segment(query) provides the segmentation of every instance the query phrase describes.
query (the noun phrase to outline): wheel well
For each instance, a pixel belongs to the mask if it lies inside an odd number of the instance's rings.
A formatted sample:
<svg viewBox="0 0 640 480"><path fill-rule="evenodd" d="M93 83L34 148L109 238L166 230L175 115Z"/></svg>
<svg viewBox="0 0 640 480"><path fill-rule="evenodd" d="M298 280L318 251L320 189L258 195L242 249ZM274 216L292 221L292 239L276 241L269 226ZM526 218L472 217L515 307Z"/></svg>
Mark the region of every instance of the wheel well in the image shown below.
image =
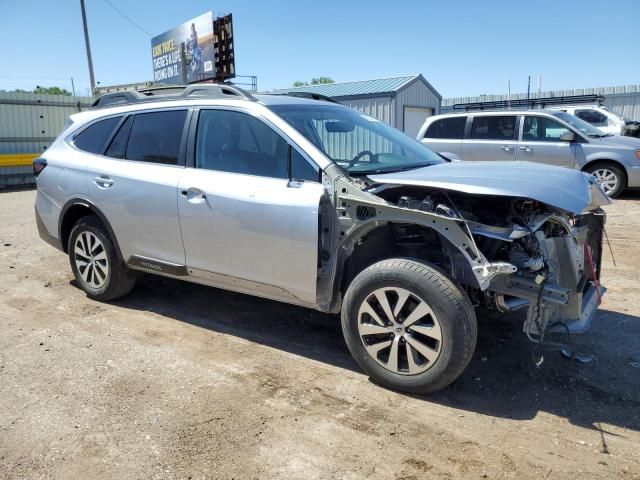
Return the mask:
<svg viewBox="0 0 640 480"><path fill-rule="evenodd" d="M446 266L446 255L444 246L445 242L435 230L421 225L412 224L389 223L373 230L356 239L353 251L350 256L346 258L339 285L343 295L354 278L367 267L381 260L398 257L421 259L438 266Z"/></svg>
<svg viewBox="0 0 640 480"><path fill-rule="evenodd" d="M81 204L76 204L68 208L63 217L60 228L60 239L64 252L68 254L68 243L71 231L73 227L81 218L96 214L88 206Z"/></svg>
<svg viewBox="0 0 640 480"><path fill-rule="evenodd" d="M599 160L594 160L590 162L583 166L581 170L584 172L587 172L587 170L599 165L611 164L619 168L622 172L624 176L624 180L625 188L627 185L627 177L626 170L623 164L615 160L605 159L597 159Z"/></svg>

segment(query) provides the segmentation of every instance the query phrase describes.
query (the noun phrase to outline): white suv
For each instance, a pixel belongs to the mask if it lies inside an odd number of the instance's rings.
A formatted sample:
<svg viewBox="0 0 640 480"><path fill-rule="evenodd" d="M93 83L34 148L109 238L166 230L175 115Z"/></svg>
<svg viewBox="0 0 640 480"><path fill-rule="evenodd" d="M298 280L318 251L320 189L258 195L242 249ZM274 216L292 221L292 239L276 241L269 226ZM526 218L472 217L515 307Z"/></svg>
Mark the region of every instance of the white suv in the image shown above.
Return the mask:
<svg viewBox="0 0 640 480"><path fill-rule="evenodd" d="M602 131L606 134L624 136L640 137L640 122L633 121L610 110L603 106L595 105L575 105L563 106L549 107L550 110L558 110L566 112L577 117Z"/></svg>
<svg viewBox="0 0 640 480"><path fill-rule="evenodd" d="M590 175L577 171L533 164L449 163L424 146L383 123L334 102L277 95L251 95L230 86L200 85L177 89L114 93L101 97L93 110L73 115L69 126L33 166L37 177L36 220L41 237L67 254L78 285L94 300L108 301L129 293L142 273L156 274L255 295L341 315L344 338L355 360L379 384L410 392L429 392L446 386L464 371L474 351L478 329L473 306L484 305L506 312L520 308L529 309L523 328L533 342L541 343L547 330L562 323L565 330L580 331L588 327L604 291L599 282L604 215L599 206L610 203Z"/></svg>

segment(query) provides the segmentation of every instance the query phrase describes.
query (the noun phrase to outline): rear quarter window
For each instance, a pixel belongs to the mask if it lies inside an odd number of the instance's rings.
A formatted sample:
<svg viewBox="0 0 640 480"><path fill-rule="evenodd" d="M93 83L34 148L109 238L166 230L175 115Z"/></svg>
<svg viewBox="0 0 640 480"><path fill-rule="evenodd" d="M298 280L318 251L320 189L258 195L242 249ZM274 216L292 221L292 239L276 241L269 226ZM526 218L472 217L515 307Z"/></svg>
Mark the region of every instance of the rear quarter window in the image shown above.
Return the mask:
<svg viewBox="0 0 640 480"><path fill-rule="evenodd" d="M73 143L76 148L94 154L102 154L106 145L113 131L118 124L121 117L113 117L96 122L83 130L73 138Z"/></svg>
<svg viewBox="0 0 640 480"><path fill-rule="evenodd" d="M464 136L464 132L467 116L459 116L461 117L442 118L444 119L435 120L427 129L423 138L448 139L462 139Z"/></svg>

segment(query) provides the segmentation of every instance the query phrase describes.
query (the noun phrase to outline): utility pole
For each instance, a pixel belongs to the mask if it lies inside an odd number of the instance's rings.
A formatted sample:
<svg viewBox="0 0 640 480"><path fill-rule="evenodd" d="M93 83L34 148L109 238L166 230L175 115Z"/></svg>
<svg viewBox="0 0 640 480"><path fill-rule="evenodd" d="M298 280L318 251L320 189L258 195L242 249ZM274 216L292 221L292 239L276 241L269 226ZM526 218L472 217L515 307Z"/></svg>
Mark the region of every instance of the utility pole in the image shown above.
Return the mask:
<svg viewBox="0 0 640 480"><path fill-rule="evenodd" d="M95 95L94 94L95 88L95 82L91 52L89 38L86 16L85 8L85 4L84 0L80 0L84 32L86 51L89 70L91 89L91 96Z"/></svg>

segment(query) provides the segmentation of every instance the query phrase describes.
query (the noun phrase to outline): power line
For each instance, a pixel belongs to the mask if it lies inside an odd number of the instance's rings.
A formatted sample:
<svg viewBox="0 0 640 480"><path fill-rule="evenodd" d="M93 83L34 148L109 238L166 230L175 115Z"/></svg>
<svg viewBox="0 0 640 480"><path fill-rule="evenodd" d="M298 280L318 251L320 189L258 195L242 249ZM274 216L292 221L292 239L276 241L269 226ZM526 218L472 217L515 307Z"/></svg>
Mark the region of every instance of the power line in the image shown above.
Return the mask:
<svg viewBox="0 0 640 480"><path fill-rule="evenodd" d="M105 2L127 21L150 37L153 37L153 35L147 31L134 21L125 14L109 0L104 0Z"/></svg>

